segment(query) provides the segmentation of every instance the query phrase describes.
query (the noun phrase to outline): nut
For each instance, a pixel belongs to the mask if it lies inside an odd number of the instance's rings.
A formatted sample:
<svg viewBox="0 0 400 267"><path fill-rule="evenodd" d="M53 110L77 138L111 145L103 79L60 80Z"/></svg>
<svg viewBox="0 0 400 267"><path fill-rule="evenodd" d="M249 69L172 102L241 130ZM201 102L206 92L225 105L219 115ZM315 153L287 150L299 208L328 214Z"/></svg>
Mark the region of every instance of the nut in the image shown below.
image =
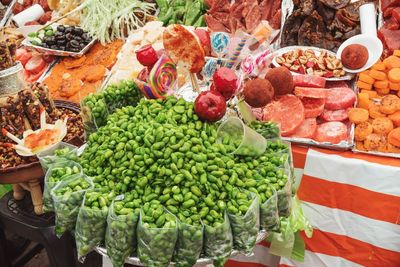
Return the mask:
<svg viewBox="0 0 400 267"><path fill-rule="evenodd" d="M285 58L281 56L280 56L276 58L276 62L279 64L281 64L285 62Z"/></svg>
<svg viewBox="0 0 400 267"><path fill-rule="evenodd" d="M308 62L308 58L305 56L300 56L299 58L299 62L302 64L306 64Z"/></svg>

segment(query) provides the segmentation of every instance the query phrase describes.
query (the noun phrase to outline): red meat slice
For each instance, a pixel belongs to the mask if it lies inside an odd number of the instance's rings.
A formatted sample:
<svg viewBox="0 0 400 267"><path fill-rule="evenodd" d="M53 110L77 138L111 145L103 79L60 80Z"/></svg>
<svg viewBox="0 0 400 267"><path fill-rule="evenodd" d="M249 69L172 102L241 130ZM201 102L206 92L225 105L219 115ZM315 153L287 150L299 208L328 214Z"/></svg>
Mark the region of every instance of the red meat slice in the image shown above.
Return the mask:
<svg viewBox="0 0 400 267"><path fill-rule="evenodd" d="M317 129L317 123L315 118L307 118L309 119L305 119L303 122L295 132L295 133L291 135L291 137L304 138L313 138Z"/></svg>
<svg viewBox="0 0 400 267"><path fill-rule="evenodd" d="M321 113L321 118L325 121L344 121L348 119L348 109L343 109L339 110L333 110L335 111L329 110L324 110L322 114Z"/></svg>
<svg viewBox="0 0 400 267"><path fill-rule="evenodd" d="M27 77L26 81L29 83L33 83L37 81L43 74L45 72L46 68L43 68L40 72L36 74L32 74L28 77Z"/></svg>
<svg viewBox="0 0 400 267"><path fill-rule="evenodd" d="M25 52L25 53L20 55L19 58L15 58L19 61L20 61L23 66L25 66L30 59L32 58L32 54L29 52Z"/></svg>
<svg viewBox="0 0 400 267"><path fill-rule="evenodd" d="M305 118L315 118L317 117L323 112L325 103L325 99L322 98L318 99L314 98L310 98L304 97L306 98L302 98L301 100L303 104L305 112Z"/></svg>
<svg viewBox="0 0 400 267"><path fill-rule="evenodd" d="M329 89L340 87L348 87L350 88L348 84L344 81L328 81L326 84L326 88Z"/></svg>
<svg viewBox="0 0 400 267"><path fill-rule="evenodd" d="M295 95L301 97L318 98L316 99L322 98L326 98L328 94L329 90L322 88L303 87L296 86L294 90Z"/></svg>
<svg viewBox="0 0 400 267"><path fill-rule="evenodd" d="M281 135L284 136L289 136L294 133L304 120L305 117L303 105L299 98L293 95L285 95L267 105L264 109L264 115L263 120L268 121L273 121L280 125Z"/></svg>
<svg viewBox="0 0 400 267"><path fill-rule="evenodd" d="M382 28L378 32L378 36L391 53L395 50L400 49L400 30L390 30Z"/></svg>
<svg viewBox="0 0 400 267"><path fill-rule="evenodd" d="M334 88L330 89L325 102L325 109L332 110L337 110L349 108L353 106L356 99L356 95L352 89L345 87L337 87L339 88Z"/></svg>
<svg viewBox="0 0 400 267"><path fill-rule="evenodd" d="M44 69L44 68L46 64L42 57L38 55L35 55L26 63L25 68L27 71L33 74L37 74Z"/></svg>
<svg viewBox="0 0 400 267"><path fill-rule="evenodd" d="M294 86L307 87L320 88L324 88L326 83L326 79L322 77L309 75L293 75Z"/></svg>
<svg viewBox="0 0 400 267"><path fill-rule="evenodd" d="M400 4L399 6L394 8L391 13L392 17L396 19L398 23L399 22L400 24Z"/></svg>
<svg viewBox="0 0 400 267"><path fill-rule="evenodd" d="M386 29L391 30L398 30L399 28L399 23L394 17L390 17L390 18L386 20L383 27Z"/></svg>
<svg viewBox="0 0 400 267"><path fill-rule="evenodd" d="M381 8L383 12L385 12L387 8L396 6L400 6L400 0L381 0Z"/></svg>
<svg viewBox="0 0 400 267"><path fill-rule="evenodd" d="M347 127L344 123L340 122L328 122L318 125L316 132L313 139L319 142L328 142L333 144L337 144L344 140L346 140L348 136L347 131Z"/></svg>

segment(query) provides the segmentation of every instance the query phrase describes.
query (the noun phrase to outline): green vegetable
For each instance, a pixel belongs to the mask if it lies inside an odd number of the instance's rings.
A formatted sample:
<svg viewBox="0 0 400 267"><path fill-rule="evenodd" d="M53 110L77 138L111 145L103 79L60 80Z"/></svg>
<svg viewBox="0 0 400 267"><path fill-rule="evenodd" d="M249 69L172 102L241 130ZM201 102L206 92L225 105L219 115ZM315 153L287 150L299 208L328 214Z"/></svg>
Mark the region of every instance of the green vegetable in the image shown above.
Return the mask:
<svg viewBox="0 0 400 267"><path fill-rule="evenodd" d="M40 162L43 170L45 173L53 164L58 163L65 162L69 160L73 161L77 161L78 160L77 151L77 147L74 146L67 143L61 142L55 147L54 151L50 152L50 154L47 150L45 153L39 153L38 156Z"/></svg>
<svg viewBox="0 0 400 267"><path fill-rule="evenodd" d="M93 188L93 184L91 180L85 176L81 174L77 174L72 176L68 179L61 182L51 191L51 195L54 203L54 209L56 216L55 231L57 236L60 237L64 232L69 231L74 231L79 210L83 200L86 190Z"/></svg>
<svg viewBox="0 0 400 267"><path fill-rule="evenodd" d="M265 138L268 139L279 138L280 136L280 131L279 127L276 123L272 122L266 122L256 121L252 121L250 125L249 126L260 134Z"/></svg>
<svg viewBox="0 0 400 267"><path fill-rule="evenodd" d="M137 232L138 236L138 255L140 260L148 266L168 266L172 258L178 233L177 228L176 217L166 211L158 201L154 200L155 201L145 203L142 208Z"/></svg>
<svg viewBox="0 0 400 267"><path fill-rule="evenodd" d="M82 167L78 163L71 161L64 161L53 164L47 172L45 178L45 182L43 196L43 211L48 212L53 211L53 201L51 195L51 190L60 182L64 180L68 179L74 175L78 174L82 174Z"/></svg>
<svg viewBox="0 0 400 267"><path fill-rule="evenodd" d="M182 24L194 26L205 26L204 19L204 15L206 11L204 3L202 0L169 0L171 1L163 0L156 0L158 6L160 10L158 16L158 20L163 22L165 26L166 25L174 24L179 22Z"/></svg>
<svg viewBox="0 0 400 267"><path fill-rule="evenodd" d="M113 202L110 207L107 219L107 226L105 238L105 244L107 249L107 253L111 260L114 266L123 266L126 257L132 254L136 248L136 229L139 217L141 202L133 201L134 197L131 193L124 196L118 196Z"/></svg>
<svg viewBox="0 0 400 267"><path fill-rule="evenodd" d="M108 207L110 204L110 200L108 196L102 193L97 190L90 190L86 192L83 203L79 211L76 224L75 236L78 254L78 258L81 258L91 251L94 247L99 245L103 242L105 235L107 221L106 220L108 213Z"/></svg>
<svg viewBox="0 0 400 267"><path fill-rule="evenodd" d="M34 38L38 37L38 33L36 32L31 32L27 35L29 36L27 37Z"/></svg>

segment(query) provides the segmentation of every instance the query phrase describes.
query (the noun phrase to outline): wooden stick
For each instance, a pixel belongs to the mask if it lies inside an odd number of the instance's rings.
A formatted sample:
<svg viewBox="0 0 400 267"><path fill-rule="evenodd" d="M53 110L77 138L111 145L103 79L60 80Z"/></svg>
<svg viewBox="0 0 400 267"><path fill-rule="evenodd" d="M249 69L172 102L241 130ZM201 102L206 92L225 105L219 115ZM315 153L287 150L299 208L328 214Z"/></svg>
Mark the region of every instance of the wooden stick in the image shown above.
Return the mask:
<svg viewBox="0 0 400 267"><path fill-rule="evenodd" d="M200 90L197 78L195 74L194 73L190 73L190 75L192 86L195 92L200 93Z"/></svg>

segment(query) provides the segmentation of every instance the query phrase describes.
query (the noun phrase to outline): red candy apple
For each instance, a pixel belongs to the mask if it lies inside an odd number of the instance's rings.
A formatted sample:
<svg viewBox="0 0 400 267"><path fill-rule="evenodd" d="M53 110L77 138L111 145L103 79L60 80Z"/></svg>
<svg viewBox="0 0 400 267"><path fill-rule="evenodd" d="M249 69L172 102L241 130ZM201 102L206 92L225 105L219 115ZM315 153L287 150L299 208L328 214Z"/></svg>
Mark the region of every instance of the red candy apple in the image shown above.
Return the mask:
<svg viewBox="0 0 400 267"><path fill-rule="evenodd" d="M153 66L157 61L159 59L157 53L150 43L149 45L146 45L135 51L137 59L142 65L149 67Z"/></svg>
<svg viewBox="0 0 400 267"><path fill-rule="evenodd" d="M204 50L206 56L212 55L211 54L211 42L210 35L208 31L203 29L198 29L194 30L194 32L199 39Z"/></svg>
<svg viewBox="0 0 400 267"><path fill-rule="evenodd" d="M207 91L201 93L196 99L194 104L194 108L196 113L200 119L204 121L215 122L221 119L225 114L227 106L226 105L225 99L219 92L215 91Z"/></svg>
<svg viewBox="0 0 400 267"><path fill-rule="evenodd" d="M226 100L229 100L234 94L237 88L238 78L236 74L230 69L225 67L221 67L214 73L213 78L214 89L219 92L224 96Z"/></svg>

